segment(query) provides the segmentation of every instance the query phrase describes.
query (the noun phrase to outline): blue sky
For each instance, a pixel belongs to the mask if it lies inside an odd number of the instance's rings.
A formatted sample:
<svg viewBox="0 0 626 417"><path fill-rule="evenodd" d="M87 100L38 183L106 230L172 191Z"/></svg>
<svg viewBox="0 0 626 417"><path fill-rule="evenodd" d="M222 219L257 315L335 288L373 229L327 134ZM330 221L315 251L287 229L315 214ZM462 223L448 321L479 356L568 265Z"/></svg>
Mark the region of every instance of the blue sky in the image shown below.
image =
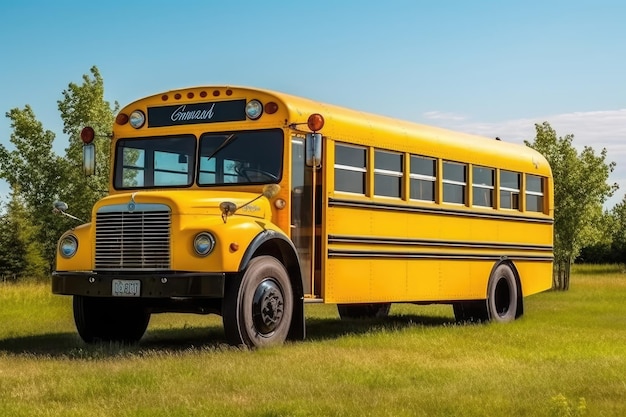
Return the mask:
<svg viewBox="0 0 626 417"><path fill-rule="evenodd" d="M79 83L95 64L105 80L105 99L122 105L143 96L180 87L217 84L246 85L272 89L374 113L518 142L534 138L534 124L549 121L559 135L574 134L576 147L591 146L598 152L606 146L609 160L618 164L610 180L622 186L608 206L620 201L626 191L626 3L617 0L435 1L356 1L324 0L313 2L285 1L160 1L108 2L10 0L0 3L0 112L30 104L43 126L56 134L55 148L61 155L67 143L56 104L69 82ZM0 142L10 146L10 121L0 117ZM5 199L9 187L0 182L0 199Z"/></svg>

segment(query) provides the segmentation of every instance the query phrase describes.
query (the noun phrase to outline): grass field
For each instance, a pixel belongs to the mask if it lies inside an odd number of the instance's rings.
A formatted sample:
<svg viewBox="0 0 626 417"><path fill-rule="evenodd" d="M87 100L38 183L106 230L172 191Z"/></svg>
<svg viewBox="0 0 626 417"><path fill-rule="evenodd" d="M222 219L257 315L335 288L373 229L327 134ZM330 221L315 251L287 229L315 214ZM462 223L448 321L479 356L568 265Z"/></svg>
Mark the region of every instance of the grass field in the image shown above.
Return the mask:
<svg viewBox="0 0 626 417"><path fill-rule="evenodd" d="M615 268L584 268L575 269L569 292L547 292L526 298L525 317L511 324L455 325L450 306L394 305L388 320L340 322L333 305L307 305L308 340L259 351L241 350L226 346L219 316L155 315L140 345L126 346L106 344L89 346L82 343L74 330L70 297L54 296L46 284L0 284L0 416L390 416L626 416L626 274Z"/></svg>

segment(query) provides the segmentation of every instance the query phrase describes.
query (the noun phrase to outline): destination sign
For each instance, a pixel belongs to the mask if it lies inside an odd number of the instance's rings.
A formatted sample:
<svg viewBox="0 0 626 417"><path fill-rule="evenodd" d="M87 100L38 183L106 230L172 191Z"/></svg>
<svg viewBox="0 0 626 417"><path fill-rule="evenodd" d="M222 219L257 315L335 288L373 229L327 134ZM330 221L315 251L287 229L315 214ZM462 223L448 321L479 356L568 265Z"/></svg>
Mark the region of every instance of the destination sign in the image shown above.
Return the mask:
<svg viewBox="0 0 626 417"><path fill-rule="evenodd" d="M191 124L213 123L220 122L241 121L246 120L245 111L245 99L240 100L236 100L213 102L172 105L174 106L148 107L148 127L160 127Z"/></svg>

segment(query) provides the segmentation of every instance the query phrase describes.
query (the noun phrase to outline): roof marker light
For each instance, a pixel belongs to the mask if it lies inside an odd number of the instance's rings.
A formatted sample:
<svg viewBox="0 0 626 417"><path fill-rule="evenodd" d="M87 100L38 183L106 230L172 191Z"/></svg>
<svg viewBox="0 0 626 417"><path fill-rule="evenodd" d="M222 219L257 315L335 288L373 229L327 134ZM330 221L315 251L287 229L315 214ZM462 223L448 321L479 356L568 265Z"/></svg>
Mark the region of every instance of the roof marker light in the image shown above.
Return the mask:
<svg viewBox="0 0 626 417"><path fill-rule="evenodd" d="M266 103L264 109L267 114L273 114L277 112L278 110L278 105L277 103L272 101L273 102L270 102Z"/></svg>
<svg viewBox="0 0 626 417"><path fill-rule="evenodd" d="M120 113L116 116L115 122L119 125L125 125L129 120L129 116L125 113Z"/></svg>

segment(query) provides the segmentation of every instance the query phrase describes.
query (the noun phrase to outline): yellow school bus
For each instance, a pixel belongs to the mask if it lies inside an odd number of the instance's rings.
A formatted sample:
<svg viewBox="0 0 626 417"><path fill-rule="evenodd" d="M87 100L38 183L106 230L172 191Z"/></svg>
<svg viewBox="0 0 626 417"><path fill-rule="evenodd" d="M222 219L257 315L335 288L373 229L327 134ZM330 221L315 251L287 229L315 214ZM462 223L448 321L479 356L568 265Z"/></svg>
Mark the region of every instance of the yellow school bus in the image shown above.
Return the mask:
<svg viewBox="0 0 626 417"><path fill-rule="evenodd" d="M378 116L276 92L251 88L211 86L173 90L138 100L121 109L112 128L111 140L110 193L93 206L91 222L71 229L60 238L52 286L53 293L72 295L75 323L81 339L89 343L100 340L138 341L146 330L151 314L163 312L215 313L221 315L229 344L263 347L305 337L305 302L336 303L342 320L387 315L392 303L450 303L457 320L510 322L523 314L523 297L551 288L553 253L553 181L549 165L539 153L524 146ZM85 173L94 173L94 129L83 129ZM63 213L67 206L58 202L55 207Z"/></svg>

